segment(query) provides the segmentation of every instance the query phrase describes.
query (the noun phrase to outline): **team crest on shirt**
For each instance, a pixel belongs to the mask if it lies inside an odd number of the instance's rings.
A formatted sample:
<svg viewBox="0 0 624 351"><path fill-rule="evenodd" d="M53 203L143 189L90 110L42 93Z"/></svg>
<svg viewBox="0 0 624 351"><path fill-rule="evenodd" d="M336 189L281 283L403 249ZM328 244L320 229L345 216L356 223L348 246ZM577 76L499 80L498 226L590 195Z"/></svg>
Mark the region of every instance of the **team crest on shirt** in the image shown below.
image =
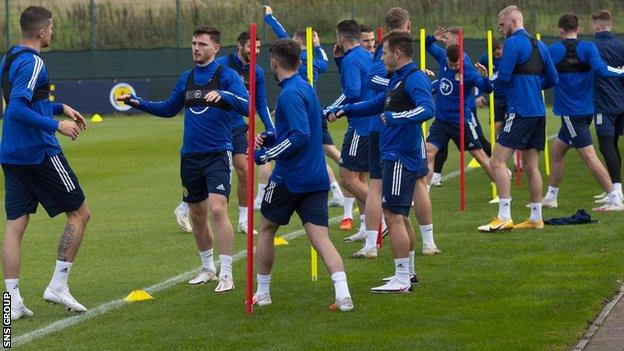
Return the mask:
<svg viewBox="0 0 624 351"><path fill-rule="evenodd" d="M446 96L450 95L453 91L453 86L452 82L449 79L445 78L440 79L439 88L440 93Z"/></svg>
<svg viewBox="0 0 624 351"><path fill-rule="evenodd" d="M130 110L131 106L123 102L115 100L119 97L123 95L136 95L135 89L131 85L127 83L121 83L115 84L112 88L109 95L109 100L111 104L117 111L124 112Z"/></svg>
<svg viewBox="0 0 624 351"><path fill-rule="evenodd" d="M193 98L200 99L202 95L202 94L201 90L196 90L193 95L195 97Z"/></svg>
<svg viewBox="0 0 624 351"><path fill-rule="evenodd" d="M456 81L460 81L460 74L458 73L455 74L455 79Z"/></svg>
<svg viewBox="0 0 624 351"><path fill-rule="evenodd" d="M189 193L188 195L188 189L186 187L182 186L182 192L184 197L188 197Z"/></svg>

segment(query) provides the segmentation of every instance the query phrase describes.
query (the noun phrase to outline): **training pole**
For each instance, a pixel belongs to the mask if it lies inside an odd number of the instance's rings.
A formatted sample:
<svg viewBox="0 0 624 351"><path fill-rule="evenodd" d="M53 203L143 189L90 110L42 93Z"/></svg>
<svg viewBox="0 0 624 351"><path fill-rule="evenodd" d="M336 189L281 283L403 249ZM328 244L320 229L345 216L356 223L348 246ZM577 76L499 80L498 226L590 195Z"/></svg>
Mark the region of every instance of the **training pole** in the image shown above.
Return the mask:
<svg viewBox="0 0 624 351"><path fill-rule="evenodd" d="M381 216L381 220L378 227L377 242L377 246L380 250L383 244L382 225L381 221L383 221L383 216ZM381 46L381 40L383 37L383 31L384 33L383 27L378 27L377 30L377 46Z"/></svg>
<svg viewBox="0 0 624 351"><path fill-rule="evenodd" d="M425 28L420 28L419 47L420 45L420 68L425 70L426 66L426 57L425 40L426 32ZM427 134L427 123L426 121L421 124L423 125L422 126L423 138L426 138Z"/></svg>
<svg viewBox="0 0 624 351"><path fill-rule="evenodd" d="M465 161L464 156L465 146L464 148L465 140L465 128L464 124L465 120L464 91L464 52L463 48L464 44L464 37L463 30L459 30L459 83L460 125L460 211L465 211Z"/></svg>
<svg viewBox="0 0 624 351"><path fill-rule="evenodd" d="M544 155L545 169L545 173L548 177L550 174L549 151L548 133L547 124L548 126L547 117L546 115L545 118L545 131L546 129L545 138L545 146ZM541 35L540 33L536 33L536 39L541 41ZM542 99L545 104L545 99L544 90L542 90Z"/></svg>
<svg viewBox="0 0 624 351"><path fill-rule="evenodd" d="M254 262L253 257L254 236L253 232L254 228L254 209L253 205L254 197L254 153L249 151L248 159L247 206L248 210L247 215L248 226L247 231L247 255L246 298L246 313L249 315L253 313L253 266ZM252 23L249 27L250 39L250 53L249 96L249 114L248 112L249 128L248 133L249 145L252 151L255 143L255 105L256 83L256 24Z"/></svg>
<svg viewBox="0 0 624 351"><path fill-rule="evenodd" d="M492 91L489 95L489 109L490 131L491 149L491 153L493 153L496 138L495 131L495 119L494 94ZM488 58L488 73L491 77L493 73L493 54L492 31L488 29L487 34ZM492 199L495 199L497 196L497 189L494 181L492 184Z"/></svg>
<svg viewBox="0 0 624 351"><path fill-rule="evenodd" d="M313 52L312 31L312 27L306 27L306 38L307 60L307 75L309 83L314 88L313 73ZM310 252L311 258L310 262L311 266L311 281L318 281L318 262L317 253L311 245Z"/></svg>

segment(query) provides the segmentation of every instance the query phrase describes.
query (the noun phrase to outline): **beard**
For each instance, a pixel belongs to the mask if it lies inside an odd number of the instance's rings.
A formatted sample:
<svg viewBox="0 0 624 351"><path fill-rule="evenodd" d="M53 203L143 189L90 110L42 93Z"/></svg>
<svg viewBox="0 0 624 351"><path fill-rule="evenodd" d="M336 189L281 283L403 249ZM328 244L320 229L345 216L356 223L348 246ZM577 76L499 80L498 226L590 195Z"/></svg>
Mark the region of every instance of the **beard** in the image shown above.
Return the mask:
<svg viewBox="0 0 624 351"><path fill-rule="evenodd" d="M243 52L242 50L241 55L245 62L249 63L250 61L250 54L244 51Z"/></svg>

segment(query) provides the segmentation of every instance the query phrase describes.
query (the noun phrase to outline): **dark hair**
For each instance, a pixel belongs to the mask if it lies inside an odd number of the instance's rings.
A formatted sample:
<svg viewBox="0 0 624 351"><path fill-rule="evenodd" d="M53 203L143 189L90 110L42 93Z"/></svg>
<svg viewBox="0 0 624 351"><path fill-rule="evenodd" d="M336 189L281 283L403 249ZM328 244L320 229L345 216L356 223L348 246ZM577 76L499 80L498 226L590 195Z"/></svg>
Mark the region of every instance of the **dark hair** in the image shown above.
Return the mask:
<svg viewBox="0 0 624 351"><path fill-rule="evenodd" d="M574 14L569 13L571 14L565 14L561 16L558 22L558 28L559 28L566 32L570 32L575 31L579 28L578 21L578 17Z"/></svg>
<svg viewBox="0 0 624 351"><path fill-rule="evenodd" d="M391 9L387 12L385 16L385 20L386 26L389 31L399 29L409 20L409 14L404 8L396 7Z"/></svg>
<svg viewBox="0 0 624 351"><path fill-rule="evenodd" d="M306 40L307 34L305 30L298 30L294 32L293 37L298 38L303 41L305 42Z"/></svg>
<svg viewBox="0 0 624 351"><path fill-rule="evenodd" d="M285 69L292 70L296 71L299 67L300 64L301 46L291 39L279 39L273 44L269 50L271 57L276 59L281 67Z"/></svg>
<svg viewBox="0 0 624 351"><path fill-rule="evenodd" d="M245 43L251 39L250 37L250 33L247 31L245 31L240 33L236 40L241 45L245 45ZM256 36L256 41L260 41L260 37L258 36Z"/></svg>
<svg viewBox="0 0 624 351"><path fill-rule="evenodd" d="M459 34L462 30L462 28L457 26L453 26L455 27L451 27L447 28L448 33L449 33L453 35L458 36Z"/></svg>
<svg viewBox="0 0 624 351"><path fill-rule="evenodd" d="M346 38L352 41L359 41L361 37L361 32L359 24L354 20L344 20L337 24L338 35Z"/></svg>
<svg viewBox="0 0 624 351"><path fill-rule="evenodd" d="M612 16L610 11L606 10L599 10L592 14L592 18L594 21L598 20L602 20L610 22Z"/></svg>
<svg viewBox="0 0 624 351"><path fill-rule="evenodd" d="M362 24L360 25L359 25L361 34L362 33L369 33L374 31L373 28L367 25Z"/></svg>
<svg viewBox="0 0 624 351"><path fill-rule="evenodd" d="M36 36L39 31L46 28L50 23L52 16L52 12L44 7L36 6L30 6L22 12L20 19L20 23L22 34L28 37Z"/></svg>
<svg viewBox="0 0 624 351"><path fill-rule="evenodd" d="M220 32L216 27L208 26L200 26L195 28L193 32L193 36L208 35L209 35L212 41L217 44L220 44Z"/></svg>
<svg viewBox="0 0 624 351"><path fill-rule="evenodd" d="M502 39L493 38L492 41L492 49L495 50L496 50L502 47Z"/></svg>
<svg viewBox="0 0 624 351"><path fill-rule="evenodd" d="M413 50L414 42L412 37L409 32L399 31L392 31L384 36L381 40L382 43L388 43L388 48L392 51L398 49L406 55L406 56L411 58L413 55Z"/></svg>
<svg viewBox="0 0 624 351"><path fill-rule="evenodd" d="M452 62L458 62L459 60L460 53L459 52L459 46L455 44L451 44L453 45L449 45L446 49L446 55L449 61Z"/></svg>

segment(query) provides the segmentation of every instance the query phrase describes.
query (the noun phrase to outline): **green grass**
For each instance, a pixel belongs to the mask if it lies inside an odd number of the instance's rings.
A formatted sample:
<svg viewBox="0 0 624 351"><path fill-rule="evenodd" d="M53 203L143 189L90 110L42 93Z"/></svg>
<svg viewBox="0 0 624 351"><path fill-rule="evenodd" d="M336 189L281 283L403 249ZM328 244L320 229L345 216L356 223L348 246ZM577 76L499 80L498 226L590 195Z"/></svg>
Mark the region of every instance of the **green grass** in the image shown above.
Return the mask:
<svg viewBox="0 0 624 351"><path fill-rule="evenodd" d="M399 296L370 294L369 289L394 271L388 241L377 260L360 261L344 258L356 310L351 313L330 313L326 308L333 300L333 287L322 264L318 283L309 281L309 245L304 236L292 240L288 246L278 247L272 285L273 306L256 309L253 316L244 315L244 260L233 265L238 290L221 296L214 293L214 284L192 287L181 283L154 295L153 301L127 305L25 345L29 349L133 350L148 349L367 349L567 350L573 345L616 288L616 280L624 275L624 227L621 214L595 214L600 224L569 227L550 227L538 232L514 232L490 235L478 234L475 228L495 215L497 206L487 204L491 190L482 171L476 170L467 174L467 211L459 213L458 178L445 180L443 187L431 189L436 241L444 253L433 258L417 255L416 268L422 283L412 294ZM65 153L80 179L93 214L70 278L73 295L89 308L123 297L133 290L153 285L200 265L193 238L179 230L171 212L180 199L178 153L182 130L181 117L169 120L138 116L105 118L103 123L91 124L75 143L62 139ZM35 318L13 322L13 338L70 316L61 307L46 305L41 297L54 265L56 244L64 223L63 216L50 220L42 209L32 218L23 243L23 263L20 284L25 301L35 314ZM574 151L568 157L568 174L561 186L559 209L545 211L545 218L572 214L579 208L589 209L593 204L592 195L601 191ZM521 220L528 215L526 182L521 189L512 188L514 219ZM329 230L343 258L355 251L360 245L343 243L335 222ZM278 232L282 235L302 228L296 217ZM331 126L336 142L341 143L344 119ZM445 174L457 169L457 154L452 152L445 167ZM230 203L230 215L234 223L238 212L235 200ZM244 236L236 235L236 251L244 250ZM559 127L559 121L549 118L551 134ZM340 216L341 210L331 209L330 217Z"/></svg>

